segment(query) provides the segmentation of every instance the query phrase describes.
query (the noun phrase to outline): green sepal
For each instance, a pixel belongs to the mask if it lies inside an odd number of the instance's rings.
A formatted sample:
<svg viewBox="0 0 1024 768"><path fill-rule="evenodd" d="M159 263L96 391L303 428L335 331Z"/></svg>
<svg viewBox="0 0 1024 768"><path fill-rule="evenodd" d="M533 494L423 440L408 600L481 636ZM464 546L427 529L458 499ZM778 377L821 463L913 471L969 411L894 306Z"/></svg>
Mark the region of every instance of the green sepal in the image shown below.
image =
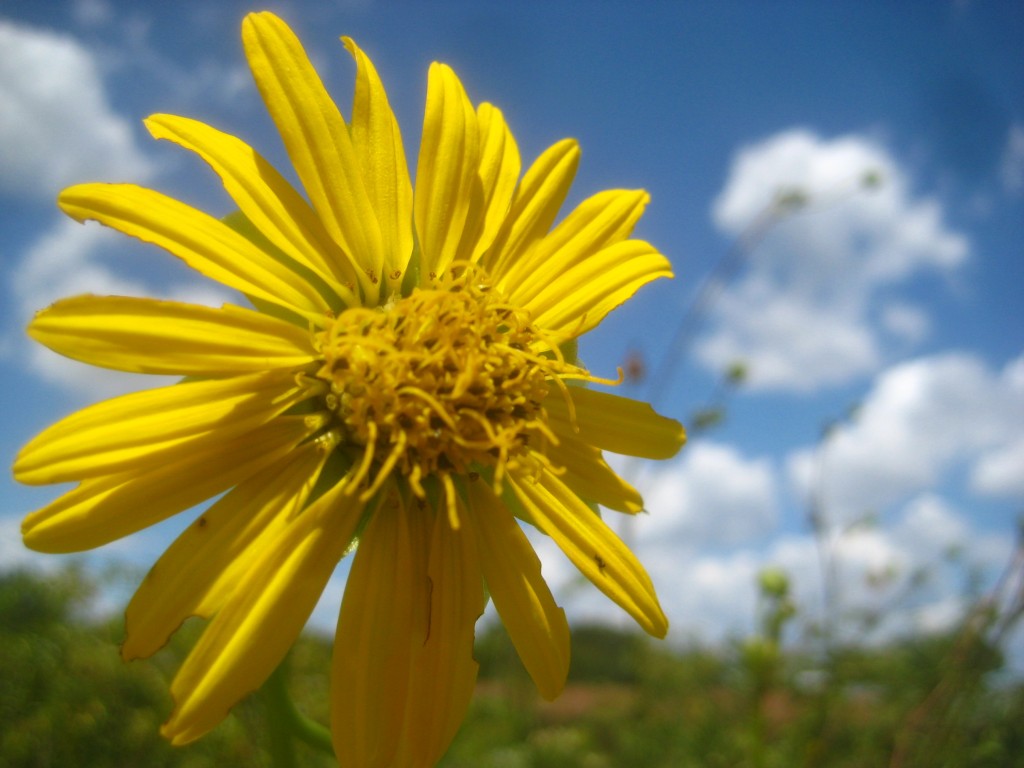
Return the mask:
<svg viewBox="0 0 1024 768"><path fill-rule="evenodd" d="M578 339L575 337L566 341L559 345L559 349L566 363L570 365L577 365L578 361Z"/></svg>

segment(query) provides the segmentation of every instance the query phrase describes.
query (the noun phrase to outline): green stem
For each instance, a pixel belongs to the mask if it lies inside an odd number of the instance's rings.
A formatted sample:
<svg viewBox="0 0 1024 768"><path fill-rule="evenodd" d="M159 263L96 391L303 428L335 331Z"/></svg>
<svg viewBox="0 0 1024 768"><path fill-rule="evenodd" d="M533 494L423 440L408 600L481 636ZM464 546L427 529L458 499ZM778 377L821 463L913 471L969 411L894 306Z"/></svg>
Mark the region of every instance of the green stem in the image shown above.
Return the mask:
<svg viewBox="0 0 1024 768"><path fill-rule="evenodd" d="M262 690L265 718L272 764L276 768L294 768L298 766L293 735L290 727L288 713L291 703L286 690L287 665L286 660L280 664L267 681Z"/></svg>
<svg viewBox="0 0 1024 768"><path fill-rule="evenodd" d="M288 661L287 656L268 679L261 691L266 717L272 763L275 768L298 768L295 743L297 739L318 750L333 755L333 744L329 730L302 714L291 699L287 691Z"/></svg>

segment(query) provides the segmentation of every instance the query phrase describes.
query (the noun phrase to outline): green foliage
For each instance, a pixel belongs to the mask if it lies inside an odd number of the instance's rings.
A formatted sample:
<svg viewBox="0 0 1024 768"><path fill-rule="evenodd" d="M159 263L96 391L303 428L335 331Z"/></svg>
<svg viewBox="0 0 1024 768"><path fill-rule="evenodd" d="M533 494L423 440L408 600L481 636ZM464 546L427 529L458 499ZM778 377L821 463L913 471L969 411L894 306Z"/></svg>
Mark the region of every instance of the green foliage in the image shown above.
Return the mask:
<svg viewBox="0 0 1024 768"><path fill-rule="evenodd" d="M786 574L769 570L759 576L758 633L722 648L673 648L631 632L603 626L578 626L573 633L573 660L566 692L554 702L541 701L501 626L483 627L477 640L480 682L466 722L441 765L445 768L559 768L790 766L976 766L998 768L1024 764L1024 684L998 677L1004 660L986 633L994 620L984 611L975 612L958 630L947 635L911 638L882 648L836 647L828 657L786 648L780 640L788 623L796 619ZM270 743L261 696L243 702L223 724L194 744L174 749L159 736L159 727L171 709L168 683L200 629L190 623L151 661L125 664L118 655L121 621L89 619L90 580L79 571L51 576L12 572L0 577L0 761L2 768L270 766ZM289 656L288 686L300 710L319 722L328 722L329 639L307 635ZM294 765L332 766L331 759L299 742Z"/></svg>
<svg viewBox="0 0 1024 768"><path fill-rule="evenodd" d="M195 627L187 626L151 661L124 663L119 654L122 621L91 621L86 613L94 588L82 572L73 569L50 578L23 572L0 573L0 767L5 768L147 768L220 768L224 766L270 766L260 736L259 712L252 702L244 702L227 721L208 736L186 747L174 748L160 736L159 729L172 707L167 685L196 636ZM312 754L304 765L329 765ZM326 712L326 695L320 711Z"/></svg>
<svg viewBox="0 0 1024 768"><path fill-rule="evenodd" d="M679 651L634 634L602 626L577 628L573 635L573 666L565 694L553 703L539 702L502 629L494 627L482 633L478 645L482 681L468 719L442 764L445 768L537 766L723 766L830 766L1024 766L1024 736L1018 726L1024 713L1024 686L994 677L1004 661L998 652L970 623L948 635L910 638L885 648L838 648L830 659L782 647L783 627L795 618L787 577L779 571L761 573L760 632L725 649L690 648Z"/></svg>

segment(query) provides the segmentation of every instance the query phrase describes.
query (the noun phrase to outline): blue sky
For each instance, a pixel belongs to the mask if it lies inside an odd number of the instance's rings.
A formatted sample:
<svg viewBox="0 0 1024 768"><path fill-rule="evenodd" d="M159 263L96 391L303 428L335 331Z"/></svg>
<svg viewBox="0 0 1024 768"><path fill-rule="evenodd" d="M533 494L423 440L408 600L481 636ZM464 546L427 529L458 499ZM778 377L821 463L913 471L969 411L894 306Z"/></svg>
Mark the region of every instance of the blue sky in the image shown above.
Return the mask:
<svg viewBox="0 0 1024 768"><path fill-rule="evenodd" d="M672 258L677 278L649 287L582 342L582 358L595 373L609 374L633 355L656 371L678 326L717 263L781 194L797 193L808 202L742 251L738 269L698 320L657 403L661 410L685 421L714 395L724 368L742 361L749 379L727 398L725 423L694 438L678 459L655 466L623 465L645 492L650 513L623 532L652 570L678 641L721 638L750 626L758 569L775 564L792 574L801 608L809 618L820 607L818 552L805 515L812 487L821 491L847 632L863 633L855 615L882 612L872 636L948 626L959 615L972 571L990 581L1009 558L1018 513L1024 508L1024 58L1024 8L1011 2L668 3L545 2L148 2L6 0L0 4L0 290L0 388L4 402L0 454L9 464L19 445L60 415L97 399L140 386L139 380L84 369L33 349L22 332L32 312L60 296L84 292L156 295L217 303L230 297L177 266L171 257L112 233L63 221L53 202L60 187L84 180L136 181L153 186L221 216L231 210L218 182L196 158L147 137L140 120L153 112L183 113L239 135L284 168L284 154L247 73L237 30L245 11L274 9L296 29L342 108L348 111L354 68L337 37L349 34L375 60L400 120L410 159L416 152L428 64L437 58L455 67L473 99L501 107L527 160L565 135L579 139L584 154L570 204L609 187L646 188L653 200L636 233ZM24 552L16 530L21 517L54 497L53 489L20 488L6 475L0 499L0 564L50 567L61 559ZM615 607L576 586L566 562L540 541L546 572L573 614L618 621ZM89 562L149 563L190 516L90 554ZM330 627L343 583L341 571L315 616ZM823 424L839 419L822 453L818 443ZM914 574L923 569L930 577L906 596ZM651 379L625 389L643 397Z"/></svg>

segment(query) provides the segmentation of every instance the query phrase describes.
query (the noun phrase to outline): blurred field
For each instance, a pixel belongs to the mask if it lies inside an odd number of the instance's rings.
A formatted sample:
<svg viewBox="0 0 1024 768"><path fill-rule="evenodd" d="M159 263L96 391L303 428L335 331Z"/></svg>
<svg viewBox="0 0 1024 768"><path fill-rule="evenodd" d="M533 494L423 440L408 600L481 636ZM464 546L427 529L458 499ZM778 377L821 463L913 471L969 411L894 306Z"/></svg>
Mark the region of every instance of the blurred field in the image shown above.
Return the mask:
<svg viewBox="0 0 1024 768"><path fill-rule="evenodd" d="M553 703L540 701L501 628L486 628L477 639L481 678L469 716L442 765L451 768L615 768L619 766L989 766L999 768L1024 764L1024 684L1000 674L1004 660L975 622L947 635L910 639L882 649L837 649L828 657L780 648L772 635L789 616L769 611L761 634L717 648L678 649L605 626L576 627L573 638L573 664L566 693ZM94 587L82 571L72 570L48 577L12 571L0 578L0 767L9 768L271 766L258 695L247 700L212 734L185 748L172 748L159 737L159 726L172 707L166 685L201 627L189 623L154 660L125 664L119 659L120 621L91 621L85 611ZM302 711L326 723L330 645L326 638L305 637L290 656L290 688ZM301 744L299 766L329 766L333 760Z"/></svg>

